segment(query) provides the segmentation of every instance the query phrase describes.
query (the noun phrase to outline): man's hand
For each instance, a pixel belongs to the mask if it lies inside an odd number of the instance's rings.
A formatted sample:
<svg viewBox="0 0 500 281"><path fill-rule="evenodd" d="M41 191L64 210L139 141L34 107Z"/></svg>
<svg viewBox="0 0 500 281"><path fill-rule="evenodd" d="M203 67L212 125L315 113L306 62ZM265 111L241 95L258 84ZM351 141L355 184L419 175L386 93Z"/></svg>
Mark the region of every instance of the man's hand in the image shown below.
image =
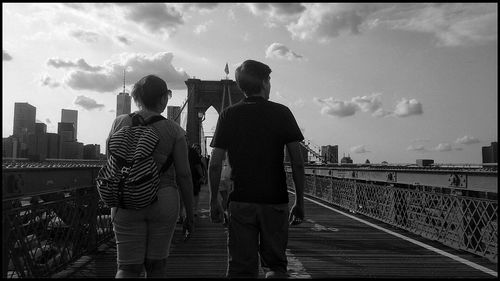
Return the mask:
<svg viewBox="0 0 500 281"><path fill-rule="evenodd" d="M187 241L191 236L194 230L194 219L192 218L186 217L183 222L183 227L184 241Z"/></svg>
<svg viewBox="0 0 500 281"><path fill-rule="evenodd" d="M290 212L289 220L289 224L292 225L297 225L302 223L304 219L304 209L302 205L298 204L294 204Z"/></svg>
<svg viewBox="0 0 500 281"><path fill-rule="evenodd" d="M223 210L221 204L216 199L215 201L211 200L210 205L210 218L211 222L216 223L222 223L223 221Z"/></svg>

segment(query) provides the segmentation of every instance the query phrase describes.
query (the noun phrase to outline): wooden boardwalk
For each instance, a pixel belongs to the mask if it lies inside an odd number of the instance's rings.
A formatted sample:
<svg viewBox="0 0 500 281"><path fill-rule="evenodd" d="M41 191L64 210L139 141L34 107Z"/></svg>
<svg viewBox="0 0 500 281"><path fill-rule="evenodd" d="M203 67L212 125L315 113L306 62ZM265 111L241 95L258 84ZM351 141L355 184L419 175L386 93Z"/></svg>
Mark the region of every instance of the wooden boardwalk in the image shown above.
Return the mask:
<svg viewBox="0 0 500 281"><path fill-rule="evenodd" d="M291 228L287 253L289 264L289 273L292 278L474 278L497 279L497 265L483 258L444 246L439 243L427 240L360 215L356 215L322 202L317 203L306 199L306 220L303 224ZM221 278L225 276L227 259L226 254L226 229L220 224L212 224L208 217L208 189L204 186L200 194L200 213L195 222L196 229L189 241L183 242L180 224L177 226L173 239L173 243L167 265L169 278ZM113 278L116 272L116 250L113 240L102 246L99 251L91 256L83 257L78 262L52 277L59 278ZM293 193L289 200L293 203Z"/></svg>

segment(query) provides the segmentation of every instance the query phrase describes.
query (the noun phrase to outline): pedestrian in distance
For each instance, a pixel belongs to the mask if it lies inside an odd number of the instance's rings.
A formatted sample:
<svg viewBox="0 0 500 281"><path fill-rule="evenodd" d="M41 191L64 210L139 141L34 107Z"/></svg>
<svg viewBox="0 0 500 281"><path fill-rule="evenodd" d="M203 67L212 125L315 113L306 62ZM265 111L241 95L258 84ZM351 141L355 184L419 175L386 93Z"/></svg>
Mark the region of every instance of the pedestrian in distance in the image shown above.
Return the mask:
<svg viewBox="0 0 500 281"><path fill-rule="evenodd" d="M228 260L227 277L232 278L240 277L257 278L259 270L259 255L261 266L267 270L266 277L288 277L286 251L289 225L302 223L304 216L304 202L303 198L304 182L304 165L299 144L304 138L291 111L284 105L269 101L269 97L271 85L270 78L271 69L265 64L252 60L246 60L235 71L236 83L245 95L244 99L238 103L223 110L219 116L214 135L210 146L213 147L209 168L210 204L210 216L213 223L223 222L223 211L218 198L218 191L223 158L227 152L235 188L230 194L228 236ZM284 166L284 154L285 146L290 156L293 180L295 188L295 201L289 212L288 206L289 201Z"/></svg>
<svg viewBox="0 0 500 281"><path fill-rule="evenodd" d="M192 173L193 191L193 212L196 217L198 213L199 195L204 178L203 164L202 162L201 149L199 144L194 143L190 146L188 154L191 172Z"/></svg>
<svg viewBox="0 0 500 281"><path fill-rule="evenodd" d="M160 137L152 156L159 166L167 160L170 154L173 159L173 164L159 176L159 187L156 201L148 206L139 210L133 209L112 208L113 229L115 233L117 252L117 269L116 278L139 277L145 270L145 277L151 277L162 278L166 277L166 263L179 212L179 192L186 207L187 217L184 221L183 229L188 233L192 233L194 229L194 221L192 209L192 196L193 188L188 157L188 150L184 130L176 123L165 118L157 117L160 121L150 124ZM131 94L139 109L135 114L147 120L161 114L165 109L171 94L165 81L155 75L147 75L139 80L134 86ZM132 126L132 117L126 113L117 117L113 123L110 136L124 126Z"/></svg>

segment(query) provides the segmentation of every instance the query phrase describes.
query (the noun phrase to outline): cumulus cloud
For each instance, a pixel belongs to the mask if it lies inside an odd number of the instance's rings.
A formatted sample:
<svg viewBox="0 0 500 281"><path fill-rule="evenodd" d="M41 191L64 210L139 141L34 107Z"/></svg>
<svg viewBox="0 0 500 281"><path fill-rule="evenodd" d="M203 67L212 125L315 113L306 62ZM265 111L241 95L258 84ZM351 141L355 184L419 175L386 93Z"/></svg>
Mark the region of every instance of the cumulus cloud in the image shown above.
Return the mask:
<svg viewBox="0 0 500 281"><path fill-rule="evenodd" d="M458 46L491 42L497 41L497 28L498 22L497 7L495 3L346 3L294 3L288 4L255 3L246 5L254 15L263 15L271 25L284 24L293 38L303 40L317 40L321 42L327 42L343 34L358 35L375 28L386 28L390 30L403 30L430 34L435 38L438 46Z"/></svg>
<svg viewBox="0 0 500 281"><path fill-rule="evenodd" d="M265 15L270 22L282 22L295 19L307 8L303 4L297 3L247 3L246 5L249 9L254 15Z"/></svg>
<svg viewBox="0 0 500 281"><path fill-rule="evenodd" d="M466 135L466 136L459 138L454 142L458 144L463 144L467 145L481 142L477 139L477 138Z"/></svg>
<svg viewBox="0 0 500 281"><path fill-rule="evenodd" d="M361 154L371 152L367 150L365 145L358 145L360 146L355 146L350 148L350 150L351 152Z"/></svg>
<svg viewBox="0 0 500 281"><path fill-rule="evenodd" d="M343 101L337 100L333 98L322 99L318 98L314 98L315 102L322 106L321 110L321 114L326 114L335 116L340 117L345 117L354 115L359 108L358 105L350 101Z"/></svg>
<svg viewBox="0 0 500 281"><path fill-rule="evenodd" d="M50 66L57 68L76 68L84 71L95 72L99 71L103 69L103 67L97 66L92 66L87 63L84 59L79 59L75 62L67 60L65 60L57 58L51 58L47 60L47 65Z"/></svg>
<svg viewBox="0 0 500 281"><path fill-rule="evenodd" d="M447 143L441 143L437 145L434 149L434 150L438 151L443 152L451 151L452 149L452 148L451 144Z"/></svg>
<svg viewBox="0 0 500 281"><path fill-rule="evenodd" d="M89 90L99 92L110 92L123 87L123 70L127 68L126 80L130 83L134 83L143 77L149 74L157 75L166 81L169 88L174 89L185 89L185 81L190 77L184 70L175 68L172 64L173 54L164 52L152 55L144 54L133 54L127 53L120 55L118 61L107 61L101 66L101 70L96 72L79 69L70 71L66 76L64 80L68 86L76 90Z"/></svg>
<svg viewBox="0 0 500 281"><path fill-rule="evenodd" d="M85 109L89 111L91 111L95 109L100 109L104 108L104 104L98 104L94 99L81 95L79 96L77 96L74 102L74 104L80 106Z"/></svg>
<svg viewBox="0 0 500 281"><path fill-rule="evenodd" d="M425 145L411 145L406 149L409 151L423 152L427 152L427 149L423 146Z"/></svg>
<svg viewBox="0 0 500 281"><path fill-rule="evenodd" d="M409 99L403 98L396 106L394 113L396 116L401 117L405 117L413 115L419 115L423 113L423 111L422 104L415 99Z"/></svg>
<svg viewBox="0 0 500 281"><path fill-rule="evenodd" d="M71 30L69 31L69 35L83 42L88 43L95 43L99 40L99 36L101 36L97 33L92 31L88 31L79 29L80 30Z"/></svg>
<svg viewBox="0 0 500 281"><path fill-rule="evenodd" d="M161 3L130 3L120 5L125 9L125 17L137 23L146 28L146 30L152 33L161 33L170 36L176 32L179 26L181 26L184 22L183 16L179 8L174 5L172 5Z"/></svg>
<svg viewBox="0 0 500 281"><path fill-rule="evenodd" d="M9 61L13 59L11 55L9 54L4 50L3 51L3 61Z"/></svg>
<svg viewBox="0 0 500 281"><path fill-rule="evenodd" d="M305 40L314 38L320 41L328 41L338 36L342 33L359 34L362 25L368 20L370 15L385 7L385 4L376 4L370 3L366 4L356 3L316 3L307 5L307 9L301 13L300 17L296 22L292 22L286 26L293 38Z"/></svg>
<svg viewBox="0 0 500 281"><path fill-rule="evenodd" d="M416 101L417 105L414 105L413 99L407 106L405 102L400 102L396 107L395 112L384 110L381 98L382 94L378 93L374 93L370 95L360 96L353 97L350 101L343 101L335 99L331 97L326 99L314 98L314 101L321 106L321 113L341 117L352 116L358 111L369 113L374 117L380 117L391 116L404 117L415 114L421 114L422 105Z"/></svg>
<svg viewBox="0 0 500 281"><path fill-rule="evenodd" d="M204 23L196 26L194 30L194 33L199 34L203 32L206 32L208 30L208 26L213 23L213 20L211 20L209 21Z"/></svg>
<svg viewBox="0 0 500 281"><path fill-rule="evenodd" d="M45 119L45 120L47 124L52 124L51 120L48 118Z"/></svg>
<svg viewBox="0 0 500 281"><path fill-rule="evenodd" d="M297 54L291 50L286 46L280 43L272 43L266 50L265 55L266 53L266 58L286 59L287 60L299 60L303 59L303 56Z"/></svg>
<svg viewBox="0 0 500 281"><path fill-rule="evenodd" d="M60 86L62 84L56 81L47 74L42 74L39 81L41 86L46 86L51 88L55 88Z"/></svg>

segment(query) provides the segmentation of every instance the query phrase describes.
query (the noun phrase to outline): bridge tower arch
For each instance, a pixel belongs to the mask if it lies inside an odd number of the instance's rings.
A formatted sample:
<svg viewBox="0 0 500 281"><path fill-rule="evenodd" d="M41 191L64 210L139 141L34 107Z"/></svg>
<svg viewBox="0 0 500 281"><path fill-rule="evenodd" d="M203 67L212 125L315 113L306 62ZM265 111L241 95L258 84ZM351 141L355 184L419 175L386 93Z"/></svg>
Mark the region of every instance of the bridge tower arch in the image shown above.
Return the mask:
<svg viewBox="0 0 500 281"><path fill-rule="evenodd" d="M225 79L218 81L212 81L196 79L189 79L185 81L188 90L187 95L187 114L186 131L189 145L196 143L201 145L201 128L205 113L211 106L220 114L222 110L229 106L238 102L244 98L244 94L240 90L235 81L229 79Z"/></svg>

